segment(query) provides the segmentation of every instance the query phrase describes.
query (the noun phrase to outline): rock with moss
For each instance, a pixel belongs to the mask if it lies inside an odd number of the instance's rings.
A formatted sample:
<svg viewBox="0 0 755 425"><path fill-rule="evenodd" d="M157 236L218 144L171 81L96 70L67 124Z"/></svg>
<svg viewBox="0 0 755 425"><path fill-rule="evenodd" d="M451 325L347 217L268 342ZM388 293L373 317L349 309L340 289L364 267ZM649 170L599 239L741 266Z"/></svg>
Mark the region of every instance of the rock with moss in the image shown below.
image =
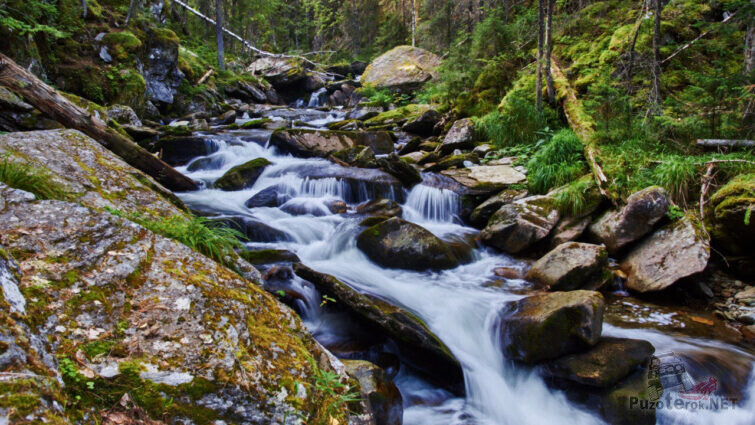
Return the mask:
<svg viewBox="0 0 755 425"><path fill-rule="evenodd" d="M605 388L611 387L643 366L647 366L655 350L649 342L642 340L621 338L603 337L597 344L585 352L568 355L543 365L541 371L544 376L566 380L589 386Z"/></svg>
<svg viewBox="0 0 755 425"><path fill-rule="evenodd" d="M459 260L450 246L427 230L420 226L397 217L390 219L363 230L357 238L357 247L361 250L373 261L385 267L415 270L440 269L449 269L455 267L459 264Z"/></svg>
<svg viewBox="0 0 755 425"><path fill-rule="evenodd" d="M361 360L344 360L343 362L348 374L359 381L361 389L361 397L367 402L375 420L375 425L401 425L403 422L403 409L401 393L384 370L372 363Z"/></svg>
<svg viewBox="0 0 755 425"><path fill-rule="evenodd" d="M714 193L709 202L708 207L709 212L706 216L712 239L713 244L720 248L723 252L736 256L745 256L752 253L752 243L755 239L755 187L755 174L743 174L733 179Z"/></svg>
<svg viewBox="0 0 755 425"><path fill-rule="evenodd" d="M621 263L621 268L627 273L627 280L626 284L629 289L639 292L647 292L663 290L681 279L700 273L706 268L710 255L709 237L698 218L688 213L684 218L668 224L655 232L631 250L627 256Z"/></svg>
<svg viewBox="0 0 755 425"><path fill-rule="evenodd" d="M117 156L89 137L76 130L53 130L0 135L0 152L13 152L13 156L33 166L48 170L53 184L61 185L61 191L66 194L65 198L73 199L87 207L100 210L107 207L127 212L136 212L146 210L153 214L167 216L186 213L183 203L171 192L141 172L132 168Z"/></svg>
<svg viewBox="0 0 755 425"><path fill-rule="evenodd" d="M410 188L422 182L422 177L417 169L413 166L403 161L395 154L391 154L386 157L379 158L377 162L378 164L384 171L398 179L405 187Z"/></svg>
<svg viewBox="0 0 755 425"><path fill-rule="evenodd" d="M363 168L375 168L378 166L376 158L373 150L366 146L356 146L348 148L335 152L331 156L348 165Z"/></svg>
<svg viewBox="0 0 755 425"><path fill-rule="evenodd" d="M502 206L490 219L486 227L482 230L481 235L483 243L513 254L523 252L548 236L559 220L560 214L552 205L552 200L546 196L532 196Z"/></svg>
<svg viewBox="0 0 755 425"><path fill-rule="evenodd" d="M475 129L473 121L467 118L463 118L454 122L451 128L445 136L441 146L441 152L444 154L448 154L457 149L470 149L474 148L475 134Z"/></svg>
<svg viewBox="0 0 755 425"><path fill-rule="evenodd" d="M300 261L297 255L291 251L279 249L263 249L261 250L244 250L240 252L240 256L249 263L255 265L261 265L279 263L292 263Z"/></svg>
<svg viewBox="0 0 755 425"><path fill-rule="evenodd" d="M623 208L606 212L588 228L591 238L598 242L606 245L609 253L615 253L628 244L637 240L651 231L656 223L665 216L669 206L668 196L663 188L656 186L652 186L634 193L627 198L627 203Z"/></svg>
<svg viewBox="0 0 755 425"><path fill-rule="evenodd" d="M271 162L264 158L256 158L245 163L234 167L228 171L214 183L214 187L226 191L232 191L239 190L253 186L256 181Z"/></svg>
<svg viewBox="0 0 755 425"><path fill-rule="evenodd" d="M293 265L294 272L300 277L310 282L323 293L337 300L337 304L345 308L361 320L365 321L376 332L382 333L394 340L407 362L422 372L424 377L429 380L452 390L457 393L463 389L463 377L460 364L448 348L427 326L422 320L410 312L376 297L358 292L345 283L332 276L314 271L300 263Z"/></svg>
<svg viewBox="0 0 755 425"><path fill-rule="evenodd" d="M154 28L147 31L145 55L142 61L142 75L146 83L146 90L150 100L163 104L172 104L177 90L184 78L184 74L178 69L179 44L180 40L171 30L164 28Z"/></svg>
<svg viewBox="0 0 755 425"><path fill-rule="evenodd" d="M142 41L130 31L122 31L118 32L111 32L104 35L101 42L107 47L107 51L111 56L120 61L126 61L130 58L134 57L133 55L138 52L142 45Z"/></svg>
<svg viewBox="0 0 755 425"><path fill-rule="evenodd" d="M469 217L469 220L472 225L479 227L484 227L492 215L504 205L526 197L527 195L527 191L522 189L506 189L487 199L473 210Z"/></svg>
<svg viewBox="0 0 755 425"><path fill-rule="evenodd" d="M167 163L173 166L178 166L187 164L188 162L197 157L210 155L218 150L218 145L209 138L197 136L171 136L167 137L161 137L158 143L156 143L156 149L162 153L162 159Z"/></svg>
<svg viewBox="0 0 755 425"><path fill-rule="evenodd" d="M369 146L377 155L393 152L393 140L388 132L377 131L361 132L288 129L274 132L270 139L270 144L283 152L303 157L326 157L339 151L357 146Z"/></svg>
<svg viewBox="0 0 755 425"><path fill-rule="evenodd" d="M603 314L605 306L604 298L599 292L582 290L565 292L556 292L530 296L505 305L501 312L500 327L500 334L503 351L509 359L532 364L587 350L598 342L602 330Z"/></svg>
<svg viewBox="0 0 755 425"><path fill-rule="evenodd" d="M522 183L526 180L526 176L521 172L508 165L481 165L468 168L461 168L441 171L442 174L451 178L464 187L465 194L481 195L485 195L489 196L509 187ZM438 160L436 152L432 152L419 163L424 163L430 161Z"/></svg>
<svg viewBox="0 0 755 425"><path fill-rule="evenodd" d="M177 420L264 423L285 423L287 418L303 417L312 423L328 420L327 407L339 400L314 383L327 370L348 385L343 366L312 339L296 315L253 282L177 242L155 234L127 220L65 201L37 201L9 194L0 187L3 208L0 212L0 244L9 252L18 254L20 292L24 298L29 328L1 325L0 336L19 329L28 348L19 347L16 365L9 370L34 372L10 393L26 395L24 413L33 414L42 408L46 415L57 416L63 407L67 417L97 416L118 404L125 394L151 417L170 422ZM54 348L50 355L34 361L48 340ZM330 413L341 420L348 420L344 405ZM0 317L5 317L10 306L0 298ZM61 390L56 377L60 376L66 387ZM35 340L34 332L38 329L45 334Z"/></svg>
<svg viewBox="0 0 755 425"><path fill-rule="evenodd" d="M427 167L424 171L436 172L453 168L466 168L466 165L479 163L479 158L476 153L469 152L471 153L464 153L456 155L451 155L443 158L434 164Z"/></svg>
<svg viewBox="0 0 755 425"><path fill-rule="evenodd" d="M420 115L404 124L401 129L406 132L423 136L429 136L433 135L436 124L441 120L442 116L435 109L428 109Z"/></svg>
<svg viewBox="0 0 755 425"><path fill-rule="evenodd" d="M546 287L553 291L568 291L581 288L590 289L596 289L606 281L606 268L608 260L607 253L604 246L585 243L568 242L558 246L535 262L527 273L526 278Z"/></svg>
<svg viewBox="0 0 755 425"><path fill-rule="evenodd" d="M210 120L210 124L218 126L229 125L235 123L237 116L236 111L231 109L215 117Z"/></svg>
<svg viewBox="0 0 755 425"><path fill-rule="evenodd" d="M391 199L379 198L367 202L356 207L356 211L358 214L362 214L374 216L401 217L402 213L401 205Z"/></svg>
<svg viewBox="0 0 755 425"><path fill-rule="evenodd" d="M362 83L399 92L408 93L419 89L427 82L433 79L435 75L435 70L440 63L439 57L429 51L419 48L408 46L398 46L374 59L365 70L361 80Z"/></svg>
<svg viewBox="0 0 755 425"><path fill-rule="evenodd" d="M548 238L548 246L552 249L564 243L576 240L581 237L584 232L592 221L592 217L588 216L582 217L573 217L569 216L561 219L553 230Z"/></svg>
<svg viewBox="0 0 755 425"><path fill-rule="evenodd" d="M258 75L263 77L276 88L285 88L303 81L307 76L307 69L309 65L300 59L292 58L280 58L264 56L257 59L248 66L247 72L253 75Z"/></svg>
<svg viewBox="0 0 755 425"><path fill-rule="evenodd" d="M129 125L135 127L141 127L142 123L132 108L128 106L124 105L113 105L108 107L106 112L108 119L114 120L120 124L125 125Z"/></svg>
<svg viewBox="0 0 755 425"><path fill-rule="evenodd" d="M409 104L401 107L383 112L366 120L365 123L368 127L385 126L395 127L403 125L405 123L418 117L429 109L428 105Z"/></svg>

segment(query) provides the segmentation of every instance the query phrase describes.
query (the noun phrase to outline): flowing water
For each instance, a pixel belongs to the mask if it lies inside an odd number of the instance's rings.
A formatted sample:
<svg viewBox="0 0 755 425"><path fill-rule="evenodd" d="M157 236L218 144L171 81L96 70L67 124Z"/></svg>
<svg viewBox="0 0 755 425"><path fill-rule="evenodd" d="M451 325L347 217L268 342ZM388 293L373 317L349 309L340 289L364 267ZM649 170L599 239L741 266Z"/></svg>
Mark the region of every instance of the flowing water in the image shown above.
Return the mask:
<svg viewBox="0 0 755 425"><path fill-rule="evenodd" d="M199 158L179 170L210 187L212 182L233 166L261 157L273 162L251 188L234 192L225 192L209 188L179 195L192 209L228 216L241 217L270 226L285 235L266 239L273 242L250 242L250 248L282 248L295 252L304 264L317 271L333 275L359 291L373 294L407 309L422 318L433 332L447 345L461 363L464 371L465 397L459 397L432 385L403 366L394 379L404 398L404 424L595 424L603 422L592 410L569 401L564 393L548 387L535 371L517 366L506 360L500 350L496 331L498 312L504 303L521 298L531 286L527 281L496 278L491 270L501 266L524 268L526 263L496 252L478 247L474 248L472 261L451 270L439 272L417 272L383 268L370 261L355 245L362 217L352 212L357 204L376 197L390 198L402 204L404 218L426 228L441 238L465 241L477 233L476 229L464 226L459 218L460 200L452 190L421 184L408 191L382 181L380 173L369 170L349 170L322 159L302 159L280 154L266 144L271 131L247 130L207 136L218 150L207 158ZM744 365L745 378L738 389L741 398L735 408L717 411L663 410L658 413L658 423L755 424L755 406L750 396L755 390L755 380L751 375L753 355L728 343L656 331L651 317L633 328L604 325L604 335L638 338L650 341L659 353L672 351L685 359L704 355L707 360L696 364L697 379L715 374L722 380L728 379L730 365ZM316 338L327 347L349 338L349 326L340 315L322 313L318 292L295 277L292 282L305 297L297 302L304 321ZM276 119L300 120L315 128L344 117L341 111L326 112L309 109L296 110L286 109L268 112ZM278 184L286 202L280 207L246 208L245 201L260 191ZM332 215L329 206L335 199L348 203L349 213ZM309 105L320 104L320 94L314 93Z"/></svg>

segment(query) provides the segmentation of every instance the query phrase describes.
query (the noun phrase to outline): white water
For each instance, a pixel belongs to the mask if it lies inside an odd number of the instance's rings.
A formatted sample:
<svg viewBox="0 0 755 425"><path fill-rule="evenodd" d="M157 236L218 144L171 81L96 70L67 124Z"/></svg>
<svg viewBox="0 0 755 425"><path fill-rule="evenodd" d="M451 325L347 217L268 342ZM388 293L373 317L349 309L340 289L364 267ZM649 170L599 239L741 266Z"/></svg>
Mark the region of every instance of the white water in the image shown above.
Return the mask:
<svg viewBox="0 0 755 425"><path fill-rule="evenodd" d="M418 314L451 350L463 366L467 397L459 398L433 386L403 369L395 380L403 395L405 405L404 424L595 424L603 422L596 415L569 402L563 394L548 388L535 372L513 365L501 355L496 329L498 311L504 303L522 297L512 292L528 285L520 280L505 281L502 288L486 287L495 278L491 270L500 266L521 266L515 259L486 250L477 248L472 262L444 272L417 272L381 268L370 261L355 245L361 217L330 214L325 204L334 198L347 201L350 213L356 204L372 198L377 190L371 182L360 182L355 186L335 176L344 171L340 167L322 159L300 159L280 154L260 144L232 138L218 141L216 169L187 172L185 167L179 169L191 177L211 183L232 167L258 157L266 158L273 163L251 188L235 192L226 192L210 189L179 195L191 207L253 218L289 234L292 241L252 245L288 249L295 252L307 266L324 273L332 274L360 291L377 295ZM458 217L461 202L452 191L419 185L407 193L395 190L383 190L383 196L403 202L404 218L420 224L441 238L460 238L477 231L462 225ZM749 354L725 344L708 341L685 342L651 330L617 328L606 325L605 333L649 340L661 352L673 349L704 350L713 344L730 355L753 359ZM658 416L661 423L693 423L752 424L755 420L755 406L748 400L737 410L706 413L678 411L662 412ZM311 288L304 288L306 301L300 301L305 322L315 336L323 342L338 338L344 324L323 315L319 307L319 294ZM276 184L288 185L292 199L287 202L305 206L318 214L291 215L278 208L245 208L245 201L263 189ZM327 124L328 116L309 123L315 127ZM333 177L307 178L313 170ZM753 394L752 379L747 394Z"/></svg>

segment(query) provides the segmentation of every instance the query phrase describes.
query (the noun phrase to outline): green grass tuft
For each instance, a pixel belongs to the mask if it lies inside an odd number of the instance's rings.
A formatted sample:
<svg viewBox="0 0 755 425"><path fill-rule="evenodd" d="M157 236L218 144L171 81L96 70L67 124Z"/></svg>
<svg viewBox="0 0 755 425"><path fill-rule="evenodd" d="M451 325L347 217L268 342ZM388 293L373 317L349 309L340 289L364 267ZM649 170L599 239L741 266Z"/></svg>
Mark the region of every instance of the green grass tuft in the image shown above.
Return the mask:
<svg viewBox="0 0 755 425"><path fill-rule="evenodd" d="M562 130L557 133L536 152L528 162L528 184L532 193L545 193L550 189L568 183L585 174L587 167L582 155L582 144L578 137L570 130Z"/></svg>
<svg viewBox="0 0 755 425"><path fill-rule="evenodd" d="M46 170L26 163L16 162L10 160L11 153L0 154L0 181L11 187L32 193L39 199L70 200L73 196L60 184L56 182L51 174Z"/></svg>
<svg viewBox="0 0 755 425"><path fill-rule="evenodd" d="M596 188L592 176L588 175L567 185L556 193L553 198L555 207L562 213L574 217L578 217L584 214L590 207L594 205L595 196L591 196L591 192Z"/></svg>

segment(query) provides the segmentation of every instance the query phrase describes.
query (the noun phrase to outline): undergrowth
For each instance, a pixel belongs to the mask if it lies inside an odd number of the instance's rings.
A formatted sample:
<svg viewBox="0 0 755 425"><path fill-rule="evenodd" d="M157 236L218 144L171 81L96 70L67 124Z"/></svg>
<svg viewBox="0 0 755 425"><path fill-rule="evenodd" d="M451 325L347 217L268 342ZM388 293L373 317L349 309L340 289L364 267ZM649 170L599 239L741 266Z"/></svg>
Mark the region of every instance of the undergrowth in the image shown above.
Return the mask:
<svg viewBox="0 0 755 425"><path fill-rule="evenodd" d="M571 130L563 129L558 132L548 141L543 144L528 162L528 173L527 177L530 190L534 193L545 193L550 189L568 183L585 174L587 167L582 155L583 146L580 140Z"/></svg>

